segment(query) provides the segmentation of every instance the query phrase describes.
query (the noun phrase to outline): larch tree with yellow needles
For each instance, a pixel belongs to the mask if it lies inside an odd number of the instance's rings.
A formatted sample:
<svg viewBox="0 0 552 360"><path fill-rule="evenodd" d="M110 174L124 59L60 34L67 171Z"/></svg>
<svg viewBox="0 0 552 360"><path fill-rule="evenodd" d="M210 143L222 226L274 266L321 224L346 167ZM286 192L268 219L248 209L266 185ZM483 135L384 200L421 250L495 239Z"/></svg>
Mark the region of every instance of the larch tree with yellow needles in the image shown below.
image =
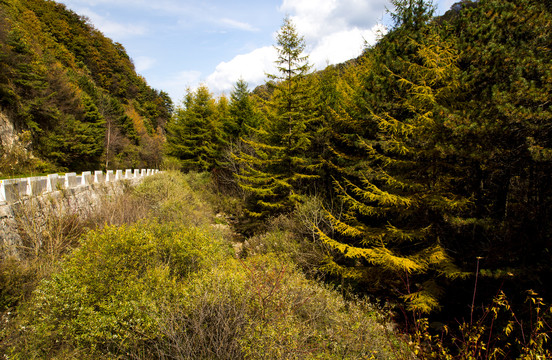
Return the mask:
<svg viewBox="0 0 552 360"><path fill-rule="evenodd" d="M422 36L408 38L388 36L389 42L382 42L365 54L362 64L353 68L343 76L339 86L342 96L341 106L334 111L335 131L329 144L333 156L325 162L336 175L334 181L335 191L342 204L339 213L326 211L332 227L329 231L318 230L320 239L333 250L324 267L328 272L355 279L375 290L391 292L403 299L408 309L418 313L426 313L437 309L442 291L440 281L464 275L455 265L443 238L469 205L469 200L458 191L455 181L461 174L461 167L455 160L455 151L442 140L450 135L446 122L448 110L446 106L447 100L459 89L457 59L454 44L428 26L420 30Z"/></svg>

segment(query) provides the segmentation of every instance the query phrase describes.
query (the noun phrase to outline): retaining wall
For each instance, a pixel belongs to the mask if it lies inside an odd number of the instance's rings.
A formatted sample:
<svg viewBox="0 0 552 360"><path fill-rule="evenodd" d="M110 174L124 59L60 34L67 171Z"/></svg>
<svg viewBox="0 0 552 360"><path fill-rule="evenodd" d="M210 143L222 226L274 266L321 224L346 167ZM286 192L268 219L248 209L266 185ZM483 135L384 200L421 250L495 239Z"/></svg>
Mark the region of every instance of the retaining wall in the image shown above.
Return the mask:
<svg viewBox="0 0 552 360"><path fill-rule="evenodd" d="M57 174L51 174L46 176L11 179L0 180L0 205L10 204L31 196L39 196L51 192L63 189L72 189L97 183L99 184L112 181L138 178L155 174L160 170L148 169L127 169L126 171L120 170L108 170L106 174L101 171L95 171L93 176L91 171L84 172L78 176L76 173L67 173L61 176Z"/></svg>
<svg viewBox="0 0 552 360"><path fill-rule="evenodd" d="M131 185L139 182L148 174L153 175L160 171L154 170L129 169L125 171L109 171L105 173L101 171L92 172L88 171L78 175L74 173L68 173L61 176L57 174L51 174L46 176L4 180L0 180L0 261L3 256L13 256L18 257L18 248L23 244L19 232L20 225L16 219L16 213L21 213L23 209L36 207L36 211L29 215L29 223L36 227L42 226L48 211L69 211L75 213L81 213L101 204L100 200L102 196L108 195L110 196L121 193L126 185L122 180L128 181Z"/></svg>

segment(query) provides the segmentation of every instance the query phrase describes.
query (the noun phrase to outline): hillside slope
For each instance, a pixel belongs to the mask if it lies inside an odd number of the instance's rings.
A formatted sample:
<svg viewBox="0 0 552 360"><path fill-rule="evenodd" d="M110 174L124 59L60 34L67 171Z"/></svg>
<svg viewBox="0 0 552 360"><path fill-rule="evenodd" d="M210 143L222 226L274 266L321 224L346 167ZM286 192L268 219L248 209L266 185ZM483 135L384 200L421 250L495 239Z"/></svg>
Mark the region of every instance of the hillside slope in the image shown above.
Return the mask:
<svg viewBox="0 0 552 360"><path fill-rule="evenodd" d="M152 89L138 73L122 45L107 38L85 19L55 1L35 0L1 0L0 5L0 110L11 122L19 135L16 139L7 137L0 138L0 153L2 157L1 175L13 175L21 172L71 169L76 171L84 169L118 166L154 166L159 163L164 126L172 110L172 102L166 93Z"/></svg>

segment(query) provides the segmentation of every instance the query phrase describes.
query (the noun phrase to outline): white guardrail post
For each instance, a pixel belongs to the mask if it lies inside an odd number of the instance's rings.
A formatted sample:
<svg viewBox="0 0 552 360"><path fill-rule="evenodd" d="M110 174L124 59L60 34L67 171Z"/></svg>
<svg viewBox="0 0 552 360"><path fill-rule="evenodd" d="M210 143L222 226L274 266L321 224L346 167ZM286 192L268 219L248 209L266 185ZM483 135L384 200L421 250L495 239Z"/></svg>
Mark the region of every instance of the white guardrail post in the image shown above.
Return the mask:
<svg viewBox="0 0 552 360"><path fill-rule="evenodd" d="M160 172L158 169L126 169L125 171L121 170L109 170L104 174L102 170L90 171L86 171L79 175L76 173L66 173L63 177L56 174L51 174L44 176L0 180L0 204L12 203L16 202L25 197L41 195L45 193L53 192L63 188L68 189L84 186L88 186L97 183L102 183L111 182L117 180L139 178L156 174Z"/></svg>

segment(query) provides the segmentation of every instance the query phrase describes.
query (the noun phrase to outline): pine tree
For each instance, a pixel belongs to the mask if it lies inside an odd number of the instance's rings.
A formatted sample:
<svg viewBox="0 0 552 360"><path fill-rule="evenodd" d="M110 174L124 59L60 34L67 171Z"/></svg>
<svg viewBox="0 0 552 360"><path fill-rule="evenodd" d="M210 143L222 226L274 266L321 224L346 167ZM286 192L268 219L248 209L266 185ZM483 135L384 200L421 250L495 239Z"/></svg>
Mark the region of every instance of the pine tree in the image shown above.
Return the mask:
<svg viewBox="0 0 552 360"><path fill-rule="evenodd" d="M397 44L388 45L383 41L365 56L361 65L350 71L344 78L349 81L340 85L342 93L342 107L334 112L335 126L330 151L335 155L327 161L335 174L335 190L343 205L343 213L339 215L328 212L328 217L333 226L333 234L319 229L320 238L334 250L334 259L328 259L326 270L359 280L379 290L395 288L411 310L418 312L428 312L438 307L438 297L442 290L439 285L439 279L461 275L440 238L452 219L461 215L469 202L455 190L454 183L459 171L442 139L449 131L445 126L444 105L458 87L456 62L457 58L453 44L446 41L428 27L423 27L423 43L410 38L401 38L409 45L403 49L412 52L391 60L387 51L397 49Z"/></svg>
<svg viewBox="0 0 552 360"><path fill-rule="evenodd" d="M482 0L462 8L451 23L459 40L460 60L463 78L467 85L466 90L456 98L459 115L451 118L450 123L455 127L457 136L461 137L464 156L470 159L464 183L473 194L474 204L473 218L477 220L465 234L463 244L459 244L458 251L465 259L473 259L477 256L485 257L482 266L488 272L514 275L504 275L505 281L523 290L549 278L551 257L548 251L552 245L552 214L549 209L552 205L552 126L552 74L549 67L552 62L552 11L549 3L535 0Z"/></svg>
<svg viewBox="0 0 552 360"><path fill-rule="evenodd" d="M66 168L75 171L87 170L90 166L99 167L100 161L100 157L103 152L104 130L105 121L88 95L82 94L82 101L83 108L82 117L82 121L71 115L65 116L58 113L59 119L59 124L57 128L46 137L45 142L50 148L49 158Z"/></svg>
<svg viewBox="0 0 552 360"><path fill-rule="evenodd" d="M260 123L260 117L257 113L250 98L250 94L248 90L248 84L243 79L239 79L236 83L230 97L229 111L230 115L229 120L225 127L225 131L228 137L231 142L237 142L242 137L247 137L253 131L259 127Z"/></svg>
<svg viewBox="0 0 552 360"><path fill-rule="evenodd" d="M268 118L262 129L256 132L253 139L243 141L248 147L248 151L242 151L234 156L243 166L243 171L237 175L241 187L251 195L249 210L250 216L259 217L291 210L294 204L300 199L301 182L315 178L312 169L312 162L306 156L311 142L312 132L311 123L318 118L312 101L314 89L306 77L309 71L308 57L303 54L305 46L304 39L297 34L295 27L290 19L286 17L277 37L277 47L278 57L276 61L278 74L269 76L274 82L272 95L267 104Z"/></svg>
<svg viewBox="0 0 552 360"><path fill-rule="evenodd" d="M393 11L389 12L394 24L394 29L402 32L409 33L416 32L426 25L428 21L432 18L435 8L432 3L432 1L422 0L391 0L391 4L393 5Z"/></svg>
<svg viewBox="0 0 552 360"><path fill-rule="evenodd" d="M217 164L220 154L222 143L222 125L218 116L216 102L209 91L207 87L203 85L198 88L195 92L188 92L183 103L183 107L177 110L167 127L167 146L168 154L180 159L184 170L204 171L213 169Z"/></svg>

